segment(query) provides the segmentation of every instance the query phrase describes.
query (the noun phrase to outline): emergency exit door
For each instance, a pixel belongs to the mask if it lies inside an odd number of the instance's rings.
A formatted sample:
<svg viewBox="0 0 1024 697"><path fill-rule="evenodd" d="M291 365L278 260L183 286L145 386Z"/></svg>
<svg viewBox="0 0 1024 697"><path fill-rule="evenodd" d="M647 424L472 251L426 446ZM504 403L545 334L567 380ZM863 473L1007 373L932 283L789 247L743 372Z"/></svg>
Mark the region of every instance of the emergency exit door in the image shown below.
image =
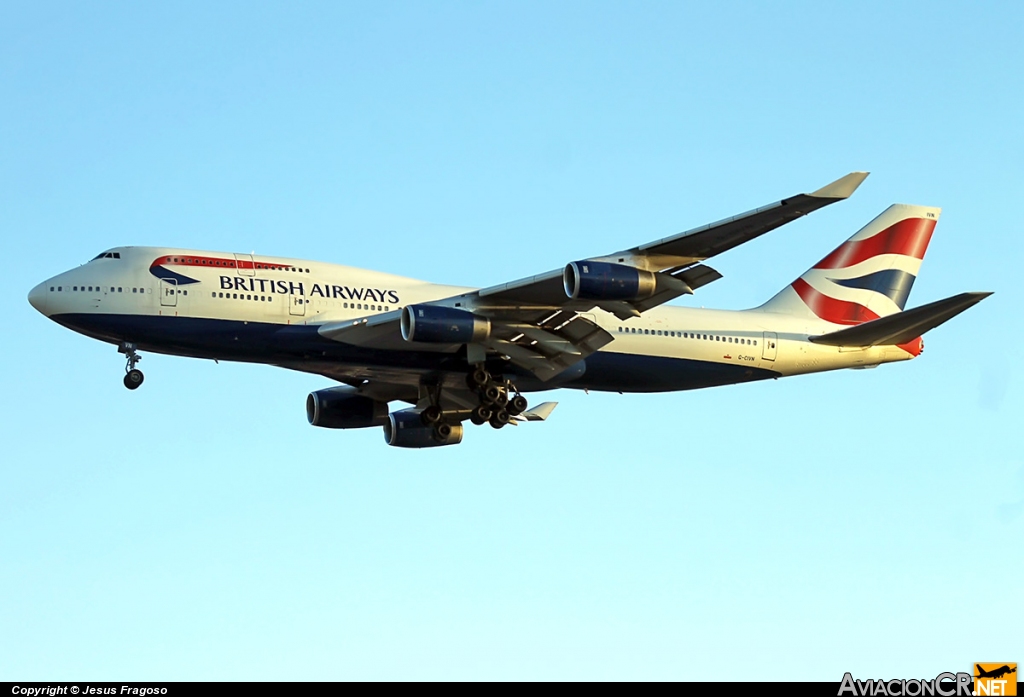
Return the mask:
<svg viewBox="0 0 1024 697"><path fill-rule="evenodd" d="M255 275L255 265L252 255L246 254L234 254L236 271L239 275L251 277Z"/></svg>

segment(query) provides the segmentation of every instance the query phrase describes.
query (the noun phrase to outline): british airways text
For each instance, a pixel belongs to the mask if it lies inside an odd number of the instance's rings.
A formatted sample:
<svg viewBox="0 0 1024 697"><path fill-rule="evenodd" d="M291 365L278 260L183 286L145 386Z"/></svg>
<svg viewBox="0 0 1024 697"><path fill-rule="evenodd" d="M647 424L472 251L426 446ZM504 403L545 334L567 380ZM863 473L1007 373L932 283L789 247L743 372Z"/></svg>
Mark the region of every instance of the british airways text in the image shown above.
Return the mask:
<svg viewBox="0 0 1024 697"><path fill-rule="evenodd" d="M309 297L317 296L330 299L361 300L395 304L400 304L400 298L395 290L368 288L356 288L345 286L313 283L309 293ZM238 290L263 293L272 293L288 295L306 296L304 283L280 280L224 276L220 276L220 287L225 290Z"/></svg>

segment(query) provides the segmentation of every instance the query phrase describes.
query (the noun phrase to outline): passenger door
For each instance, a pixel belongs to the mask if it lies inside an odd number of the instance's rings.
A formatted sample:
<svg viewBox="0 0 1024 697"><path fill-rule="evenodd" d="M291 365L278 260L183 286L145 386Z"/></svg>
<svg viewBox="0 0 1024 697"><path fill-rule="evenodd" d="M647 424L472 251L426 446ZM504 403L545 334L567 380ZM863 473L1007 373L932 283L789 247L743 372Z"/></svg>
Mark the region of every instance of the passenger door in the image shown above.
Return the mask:
<svg viewBox="0 0 1024 697"><path fill-rule="evenodd" d="M160 302L161 306L169 307L173 307L177 306L177 281L174 279L160 279Z"/></svg>
<svg viewBox="0 0 1024 697"><path fill-rule="evenodd" d="M769 361L775 361L777 354L777 334L773 332L764 332L763 336L762 359Z"/></svg>
<svg viewBox="0 0 1024 697"><path fill-rule="evenodd" d="M306 313L306 300L302 296L294 295L289 295L289 314L296 316L304 316Z"/></svg>

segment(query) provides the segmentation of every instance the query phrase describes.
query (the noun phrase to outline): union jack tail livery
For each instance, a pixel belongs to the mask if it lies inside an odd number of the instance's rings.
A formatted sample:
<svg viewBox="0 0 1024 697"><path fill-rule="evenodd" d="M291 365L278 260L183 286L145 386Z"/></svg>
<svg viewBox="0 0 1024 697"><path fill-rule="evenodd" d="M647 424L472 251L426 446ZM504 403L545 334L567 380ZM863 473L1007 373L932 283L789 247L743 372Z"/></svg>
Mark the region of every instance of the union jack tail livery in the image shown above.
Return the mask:
<svg viewBox="0 0 1024 697"><path fill-rule="evenodd" d="M896 204L890 207L760 308L765 311L801 316L837 325L856 325L903 311L941 211L937 208Z"/></svg>

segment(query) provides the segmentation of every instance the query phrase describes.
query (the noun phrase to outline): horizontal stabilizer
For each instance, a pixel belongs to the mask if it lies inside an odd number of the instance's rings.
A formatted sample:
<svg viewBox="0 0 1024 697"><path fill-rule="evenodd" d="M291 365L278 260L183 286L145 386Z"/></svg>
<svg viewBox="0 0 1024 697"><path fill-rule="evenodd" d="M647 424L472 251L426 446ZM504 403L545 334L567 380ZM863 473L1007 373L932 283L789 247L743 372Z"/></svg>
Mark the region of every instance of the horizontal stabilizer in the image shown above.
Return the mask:
<svg viewBox="0 0 1024 697"><path fill-rule="evenodd" d="M810 342L826 345L860 347L883 345L900 345L911 341L968 309L990 295L990 292L967 292L905 311L879 318L853 327L822 335L809 337Z"/></svg>

